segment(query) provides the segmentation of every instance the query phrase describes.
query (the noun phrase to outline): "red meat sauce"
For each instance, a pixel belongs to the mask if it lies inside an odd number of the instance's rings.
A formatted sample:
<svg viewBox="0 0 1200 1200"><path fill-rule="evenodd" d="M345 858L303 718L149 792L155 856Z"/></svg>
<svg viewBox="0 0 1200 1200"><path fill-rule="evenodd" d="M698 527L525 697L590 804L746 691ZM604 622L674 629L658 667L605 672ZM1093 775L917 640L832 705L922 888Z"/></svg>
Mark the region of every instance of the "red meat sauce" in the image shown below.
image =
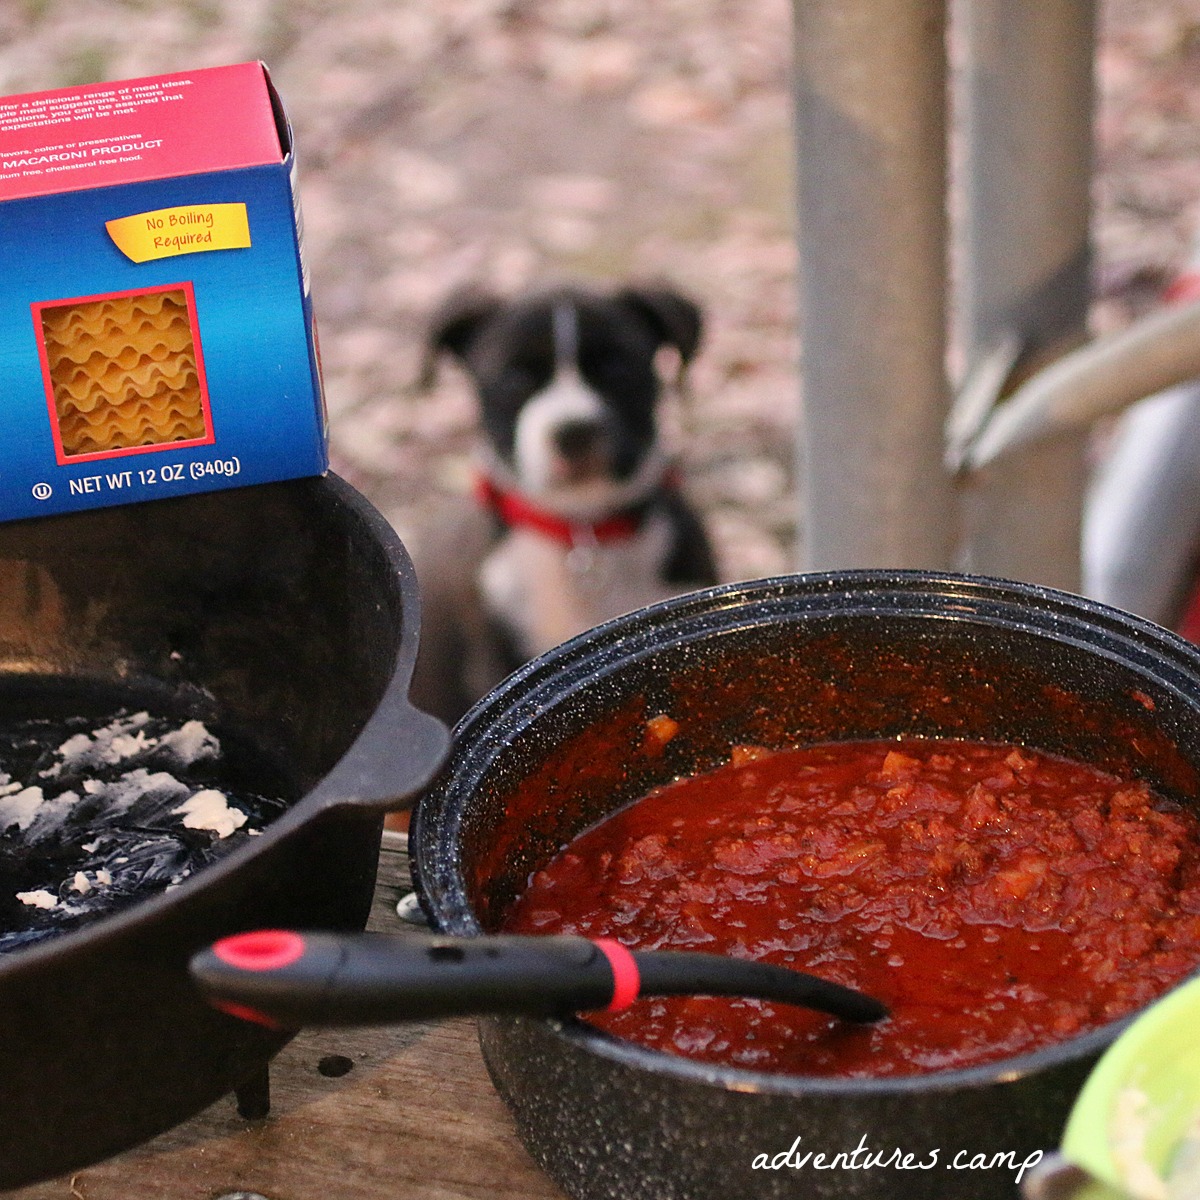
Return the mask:
<svg viewBox="0 0 1200 1200"><path fill-rule="evenodd" d="M736 750L727 766L662 787L582 833L536 874L505 920L506 931L612 936L631 948L704 950L795 967L865 991L885 1001L893 1015L865 1028L783 1004L712 997L644 998L619 1014L589 1014L588 1019L612 1033L668 1052L757 1070L842 1077L900 1076L970 1066L1037 1049L1115 1020L1159 996L1200 964L1200 827L1195 817L1146 787L1071 761L1008 745L914 740L832 744L785 751Z"/></svg>

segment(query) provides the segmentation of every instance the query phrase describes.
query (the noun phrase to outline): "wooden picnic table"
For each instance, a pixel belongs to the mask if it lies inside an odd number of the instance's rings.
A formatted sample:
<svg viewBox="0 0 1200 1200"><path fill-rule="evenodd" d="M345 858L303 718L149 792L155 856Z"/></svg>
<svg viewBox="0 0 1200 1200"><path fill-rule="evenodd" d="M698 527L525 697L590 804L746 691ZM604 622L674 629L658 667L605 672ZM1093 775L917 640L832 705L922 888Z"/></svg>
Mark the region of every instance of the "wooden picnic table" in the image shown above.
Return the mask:
<svg viewBox="0 0 1200 1200"><path fill-rule="evenodd" d="M563 1200L563 1193L536 1167L517 1139L507 1112L491 1085L480 1054L473 1021L457 1020L361 1030L302 1031L271 1064L271 1110L264 1119L248 1121L238 1115L233 1096L225 1097L193 1119L146 1144L92 1167L7 1194L18 1200L258 1200ZM402 930L394 905L409 885L405 835L385 831L370 929Z"/></svg>

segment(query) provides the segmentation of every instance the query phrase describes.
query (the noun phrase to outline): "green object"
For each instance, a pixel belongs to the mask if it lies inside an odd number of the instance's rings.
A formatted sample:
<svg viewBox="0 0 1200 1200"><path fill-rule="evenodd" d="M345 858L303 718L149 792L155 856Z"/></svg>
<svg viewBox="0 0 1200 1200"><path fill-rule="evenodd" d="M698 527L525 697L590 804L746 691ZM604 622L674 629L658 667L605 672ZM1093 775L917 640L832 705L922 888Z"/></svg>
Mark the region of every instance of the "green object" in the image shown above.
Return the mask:
<svg viewBox="0 0 1200 1200"><path fill-rule="evenodd" d="M1097 1200L1105 1194L1143 1200L1183 1200L1200 1196L1200 1017L1200 977L1178 987L1146 1011L1109 1048L1090 1075L1071 1112L1061 1144L1064 1157L1116 1191L1095 1190Z"/></svg>

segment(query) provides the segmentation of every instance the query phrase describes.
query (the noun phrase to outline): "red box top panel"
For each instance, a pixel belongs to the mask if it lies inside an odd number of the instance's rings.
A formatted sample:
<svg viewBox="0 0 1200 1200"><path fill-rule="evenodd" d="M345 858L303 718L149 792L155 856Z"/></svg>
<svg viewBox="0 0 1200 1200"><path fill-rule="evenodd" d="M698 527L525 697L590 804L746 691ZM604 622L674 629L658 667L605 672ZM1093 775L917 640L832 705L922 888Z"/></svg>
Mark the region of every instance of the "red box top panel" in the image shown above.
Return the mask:
<svg viewBox="0 0 1200 1200"><path fill-rule="evenodd" d="M257 62L0 98L0 201L280 162L283 154L265 68Z"/></svg>

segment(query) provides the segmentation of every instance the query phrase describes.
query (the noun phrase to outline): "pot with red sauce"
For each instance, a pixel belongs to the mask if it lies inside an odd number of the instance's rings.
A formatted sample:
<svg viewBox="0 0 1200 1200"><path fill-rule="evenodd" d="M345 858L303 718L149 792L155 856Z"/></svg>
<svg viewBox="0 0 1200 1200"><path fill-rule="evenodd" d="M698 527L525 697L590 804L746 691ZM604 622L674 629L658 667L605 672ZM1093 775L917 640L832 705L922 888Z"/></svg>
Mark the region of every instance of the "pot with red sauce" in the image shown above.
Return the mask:
<svg viewBox="0 0 1200 1200"><path fill-rule="evenodd" d="M581 930L639 945L714 949L793 965L875 993L894 1010L888 1021L864 1030L781 1006L703 997L638 1002L626 1014L553 1021L490 1018L479 1023L485 1061L528 1149L572 1197L1013 1197L1039 1152L1057 1144L1072 1101L1098 1054L1144 1006L1189 974L1200 960L1200 651L1163 630L1090 601L1024 584L919 572L842 572L714 588L631 614L570 642L515 674L463 721L450 764L418 808L410 842L422 900L437 927L448 932Z"/></svg>

